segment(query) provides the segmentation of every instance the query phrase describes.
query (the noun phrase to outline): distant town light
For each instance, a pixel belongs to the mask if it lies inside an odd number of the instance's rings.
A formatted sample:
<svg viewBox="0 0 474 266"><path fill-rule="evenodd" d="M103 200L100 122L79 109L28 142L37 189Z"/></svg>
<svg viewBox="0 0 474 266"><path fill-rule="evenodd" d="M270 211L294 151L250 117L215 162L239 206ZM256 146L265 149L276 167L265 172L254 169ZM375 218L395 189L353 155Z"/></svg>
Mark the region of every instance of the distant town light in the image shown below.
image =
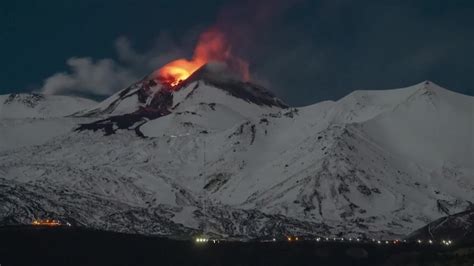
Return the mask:
<svg viewBox="0 0 474 266"><path fill-rule="evenodd" d="M35 226L52 226L50 227L62 226L62 224L59 220L51 219L34 219L31 224Z"/></svg>

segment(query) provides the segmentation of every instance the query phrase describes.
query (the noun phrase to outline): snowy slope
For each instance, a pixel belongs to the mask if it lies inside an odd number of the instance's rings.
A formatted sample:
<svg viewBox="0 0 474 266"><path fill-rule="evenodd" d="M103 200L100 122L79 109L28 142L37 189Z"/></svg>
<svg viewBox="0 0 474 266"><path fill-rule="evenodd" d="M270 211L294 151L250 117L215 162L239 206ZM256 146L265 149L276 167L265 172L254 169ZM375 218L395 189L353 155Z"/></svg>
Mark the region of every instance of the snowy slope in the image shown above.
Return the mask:
<svg viewBox="0 0 474 266"><path fill-rule="evenodd" d="M41 144L53 137L68 133L77 125L78 119L73 119L66 117L76 112L97 104L95 101L77 97L49 95L31 94L9 94L7 95L0 95L0 151L17 147Z"/></svg>
<svg viewBox="0 0 474 266"><path fill-rule="evenodd" d="M356 91L336 102L329 101L299 108L289 108L265 90L248 83L223 79L214 73L206 71L197 73L176 91L167 92L148 79L144 79L96 106L75 114L80 130L59 136L39 146L28 146L0 153L0 193L7 204L0 208L0 220L4 223L23 223L36 216L52 216L88 226L122 231L181 236L202 232L245 238L291 234L334 235L401 236L443 216L465 210L474 202L473 157L473 115L474 98L445 90L430 82L424 82L407 88L383 91ZM13 186L24 191L19 194L13 191Z"/></svg>
<svg viewBox="0 0 474 266"><path fill-rule="evenodd" d="M8 119L35 118L63 117L92 106L96 104L96 102L88 99L76 97L52 95L43 95L31 93L25 93L21 94L16 94L0 95L0 119L10 118Z"/></svg>
<svg viewBox="0 0 474 266"><path fill-rule="evenodd" d="M474 244L474 211L473 209L443 217L434 221L410 234L407 238L414 240L421 239L425 240L430 239L437 241L448 240L454 241L457 245L462 244Z"/></svg>
<svg viewBox="0 0 474 266"><path fill-rule="evenodd" d="M432 83L425 83L416 87L407 99L401 102L390 112L383 114L364 124L364 128L373 138L376 142L384 145L391 153L420 163L427 167L435 167L444 164L457 164L461 167L467 167L472 166L474 145L474 108L472 97L467 97L444 89Z"/></svg>
<svg viewBox="0 0 474 266"><path fill-rule="evenodd" d="M213 132L224 130L233 127L241 122L274 111L282 109L279 107L262 105L258 105L241 98L229 97L228 92L213 86L202 80L193 82L173 95L172 113L166 117L148 122L141 128L146 136L159 136L166 132L165 126L168 125L168 134L179 133L178 135L196 133L198 129ZM174 132L179 125L189 128L181 132Z"/></svg>

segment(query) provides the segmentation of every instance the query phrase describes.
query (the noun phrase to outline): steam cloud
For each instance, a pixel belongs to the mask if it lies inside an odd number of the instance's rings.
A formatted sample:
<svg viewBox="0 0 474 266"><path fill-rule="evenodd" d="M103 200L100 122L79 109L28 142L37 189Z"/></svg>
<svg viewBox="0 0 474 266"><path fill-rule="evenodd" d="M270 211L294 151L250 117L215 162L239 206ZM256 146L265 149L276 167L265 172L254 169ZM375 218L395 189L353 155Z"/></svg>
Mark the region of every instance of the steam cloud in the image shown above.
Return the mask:
<svg viewBox="0 0 474 266"><path fill-rule="evenodd" d="M93 59L87 57L85 58L71 58L67 60L67 64L71 69L71 73L57 73L46 79L41 91L46 94L88 93L88 92L100 95L108 95L118 88L123 87L133 81L135 77L129 70L119 65L111 59L104 59L94 62Z"/></svg>

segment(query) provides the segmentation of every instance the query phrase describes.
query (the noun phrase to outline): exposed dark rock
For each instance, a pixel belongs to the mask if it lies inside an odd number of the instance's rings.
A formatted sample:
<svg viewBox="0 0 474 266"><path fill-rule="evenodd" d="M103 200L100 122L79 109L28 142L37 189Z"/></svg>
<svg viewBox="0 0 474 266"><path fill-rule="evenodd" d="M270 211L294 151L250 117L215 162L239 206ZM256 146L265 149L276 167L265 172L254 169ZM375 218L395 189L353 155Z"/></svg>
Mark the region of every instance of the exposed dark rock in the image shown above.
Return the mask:
<svg viewBox="0 0 474 266"><path fill-rule="evenodd" d="M371 191L367 186L363 185L358 185L357 188L359 192L367 196L371 195L372 192Z"/></svg>
<svg viewBox="0 0 474 266"><path fill-rule="evenodd" d="M209 191L215 192L223 185L229 180L230 176L229 174L223 173L219 173L210 177L208 182L207 183L203 188Z"/></svg>
<svg viewBox="0 0 474 266"><path fill-rule="evenodd" d="M170 113L169 108L172 104L173 96L171 92L166 90L163 90L156 93L149 105L145 107L141 107L133 113L113 116L108 117L108 118L85 124L80 124L76 131L91 130L95 131L99 130L103 130L106 136L113 134L119 129L126 129L135 130L138 136L143 137L143 134L133 126L137 126L138 123L153 119L167 115Z"/></svg>
<svg viewBox="0 0 474 266"><path fill-rule="evenodd" d="M348 185L344 183L340 183L338 187L338 190L339 194L343 194L349 192L350 192L349 186Z"/></svg>
<svg viewBox="0 0 474 266"><path fill-rule="evenodd" d="M41 101L44 99L44 96L40 94L33 93L25 94L20 94L12 93L5 99L4 104L10 104L14 102L22 103L23 104L28 107L33 108Z"/></svg>

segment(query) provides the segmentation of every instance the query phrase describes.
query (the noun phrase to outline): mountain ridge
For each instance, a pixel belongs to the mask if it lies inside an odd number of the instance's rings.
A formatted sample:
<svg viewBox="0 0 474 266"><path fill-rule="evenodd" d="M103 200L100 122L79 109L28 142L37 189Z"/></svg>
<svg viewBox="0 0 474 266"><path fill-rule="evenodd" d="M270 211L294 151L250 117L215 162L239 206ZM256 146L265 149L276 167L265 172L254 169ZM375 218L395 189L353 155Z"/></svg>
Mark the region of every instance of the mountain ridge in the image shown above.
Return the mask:
<svg viewBox="0 0 474 266"><path fill-rule="evenodd" d="M444 100L445 92L434 89L439 112L435 113L423 93L424 83L394 91L357 91L335 102L328 101L297 108L261 105L235 96L206 82L191 81L172 94L172 103L165 106L169 113L153 118L142 118L121 129L114 117L129 117L136 111L132 108L130 113L64 118L79 124L108 123L115 134L105 134L88 130L66 132L35 146L12 147L7 153L0 150L0 188L6 204L0 211L0 223L26 223L34 216L52 216L90 227L162 235L206 233L244 238L272 236L288 234L401 237L446 214L462 211L474 201L472 175L473 170L468 162L469 147L459 144L471 140L468 133L461 133L469 128L469 109L474 97L450 95L450 100ZM437 131L425 130L439 123L446 126ZM13 194L13 187L25 189L24 195ZM431 151L420 158L420 150ZM462 101L455 107L448 101ZM109 207L102 209L94 208L96 204ZM455 136L449 127L459 129ZM134 93L133 87L123 94Z"/></svg>

